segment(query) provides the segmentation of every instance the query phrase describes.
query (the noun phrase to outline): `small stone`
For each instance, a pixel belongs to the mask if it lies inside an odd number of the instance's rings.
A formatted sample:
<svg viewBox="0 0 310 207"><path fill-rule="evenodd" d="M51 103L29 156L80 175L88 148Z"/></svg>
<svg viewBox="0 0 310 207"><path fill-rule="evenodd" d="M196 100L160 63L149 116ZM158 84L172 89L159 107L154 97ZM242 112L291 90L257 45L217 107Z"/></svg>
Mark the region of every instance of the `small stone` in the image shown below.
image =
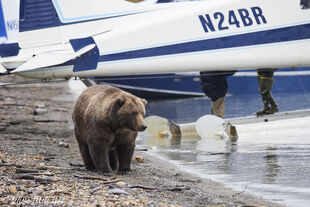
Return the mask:
<svg viewBox="0 0 310 207"><path fill-rule="evenodd" d="M70 146L70 144L65 142L60 141L58 144L58 145L62 147L69 148Z"/></svg>
<svg viewBox="0 0 310 207"><path fill-rule="evenodd" d="M108 190L108 193L111 194L118 194L116 195L121 194L129 195L129 193L123 190L118 188L116 188Z"/></svg>
<svg viewBox="0 0 310 207"><path fill-rule="evenodd" d="M147 149L151 150L157 150L157 147L156 146L152 146Z"/></svg>
<svg viewBox="0 0 310 207"><path fill-rule="evenodd" d="M39 107L34 109L33 115L38 115L47 113L47 109Z"/></svg>
<svg viewBox="0 0 310 207"><path fill-rule="evenodd" d="M143 161L143 160L142 156L136 156L135 159L139 162L137 163L142 163Z"/></svg>
<svg viewBox="0 0 310 207"><path fill-rule="evenodd" d="M123 187L127 185L125 182L120 181L120 182L115 183L119 186Z"/></svg>
<svg viewBox="0 0 310 207"><path fill-rule="evenodd" d="M17 190L15 186L10 186L8 189L10 193L14 193L13 194L17 193Z"/></svg>

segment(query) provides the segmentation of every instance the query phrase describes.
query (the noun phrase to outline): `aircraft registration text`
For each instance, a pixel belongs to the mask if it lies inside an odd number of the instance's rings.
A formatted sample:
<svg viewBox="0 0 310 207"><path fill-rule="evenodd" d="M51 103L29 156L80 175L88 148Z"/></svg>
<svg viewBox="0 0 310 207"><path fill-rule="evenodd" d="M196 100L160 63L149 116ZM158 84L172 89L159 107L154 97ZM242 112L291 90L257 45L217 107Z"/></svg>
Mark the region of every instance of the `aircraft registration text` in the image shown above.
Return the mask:
<svg viewBox="0 0 310 207"><path fill-rule="evenodd" d="M251 7L250 9L242 8L235 11L233 10L229 10L227 14L224 15L222 12L216 12L212 15L208 14L203 15L199 15L198 17L204 30L206 33L210 31L213 32L217 30L227 30L231 27L237 27L237 28L250 26L254 24L265 24L268 22L263 14L263 10L259 7Z"/></svg>

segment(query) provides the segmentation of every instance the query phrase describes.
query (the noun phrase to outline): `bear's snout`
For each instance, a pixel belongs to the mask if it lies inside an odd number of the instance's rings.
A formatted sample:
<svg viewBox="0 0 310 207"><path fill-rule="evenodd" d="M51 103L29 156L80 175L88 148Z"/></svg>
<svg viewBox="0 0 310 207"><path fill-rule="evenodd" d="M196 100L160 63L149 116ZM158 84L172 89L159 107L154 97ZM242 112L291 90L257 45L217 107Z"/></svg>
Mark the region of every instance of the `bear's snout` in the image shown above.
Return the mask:
<svg viewBox="0 0 310 207"><path fill-rule="evenodd" d="M146 130L147 127L148 126L144 124L140 127L139 131L141 131L141 132Z"/></svg>

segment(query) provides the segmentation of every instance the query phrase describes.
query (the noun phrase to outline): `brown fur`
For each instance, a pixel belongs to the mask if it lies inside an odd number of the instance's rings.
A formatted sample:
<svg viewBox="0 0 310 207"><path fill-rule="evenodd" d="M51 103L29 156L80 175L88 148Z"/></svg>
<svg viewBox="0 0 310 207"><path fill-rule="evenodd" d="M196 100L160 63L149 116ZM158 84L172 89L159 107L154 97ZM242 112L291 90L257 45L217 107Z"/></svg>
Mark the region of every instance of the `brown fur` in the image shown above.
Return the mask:
<svg viewBox="0 0 310 207"><path fill-rule="evenodd" d="M106 174L112 174L112 170L118 169L119 173L123 174L130 171L130 165L135 147L135 141L138 131L142 131L147 128L143 121L143 117L145 114L145 108L146 100L137 97L131 94L114 87L106 85L92 86L84 91L77 100L72 117L75 127L75 134L85 166L87 170L96 170L101 173Z"/></svg>

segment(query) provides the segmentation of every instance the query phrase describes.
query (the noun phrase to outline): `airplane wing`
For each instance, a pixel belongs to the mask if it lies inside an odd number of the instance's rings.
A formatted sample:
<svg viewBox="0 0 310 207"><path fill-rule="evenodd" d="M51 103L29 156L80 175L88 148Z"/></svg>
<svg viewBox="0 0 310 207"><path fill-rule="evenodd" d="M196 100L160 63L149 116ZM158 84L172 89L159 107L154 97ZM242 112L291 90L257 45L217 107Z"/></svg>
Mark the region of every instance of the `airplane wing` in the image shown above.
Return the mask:
<svg viewBox="0 0 310 207"><path fill-rule="evenodd" d="M59 65L74 59L88 52L96 47L96 44L90 44L86 46L85 46L80 49L76 51L65 51L51 52L35 55L34 57L12 71L10 72L13 73L24 72L36 69Z"/></svg>

